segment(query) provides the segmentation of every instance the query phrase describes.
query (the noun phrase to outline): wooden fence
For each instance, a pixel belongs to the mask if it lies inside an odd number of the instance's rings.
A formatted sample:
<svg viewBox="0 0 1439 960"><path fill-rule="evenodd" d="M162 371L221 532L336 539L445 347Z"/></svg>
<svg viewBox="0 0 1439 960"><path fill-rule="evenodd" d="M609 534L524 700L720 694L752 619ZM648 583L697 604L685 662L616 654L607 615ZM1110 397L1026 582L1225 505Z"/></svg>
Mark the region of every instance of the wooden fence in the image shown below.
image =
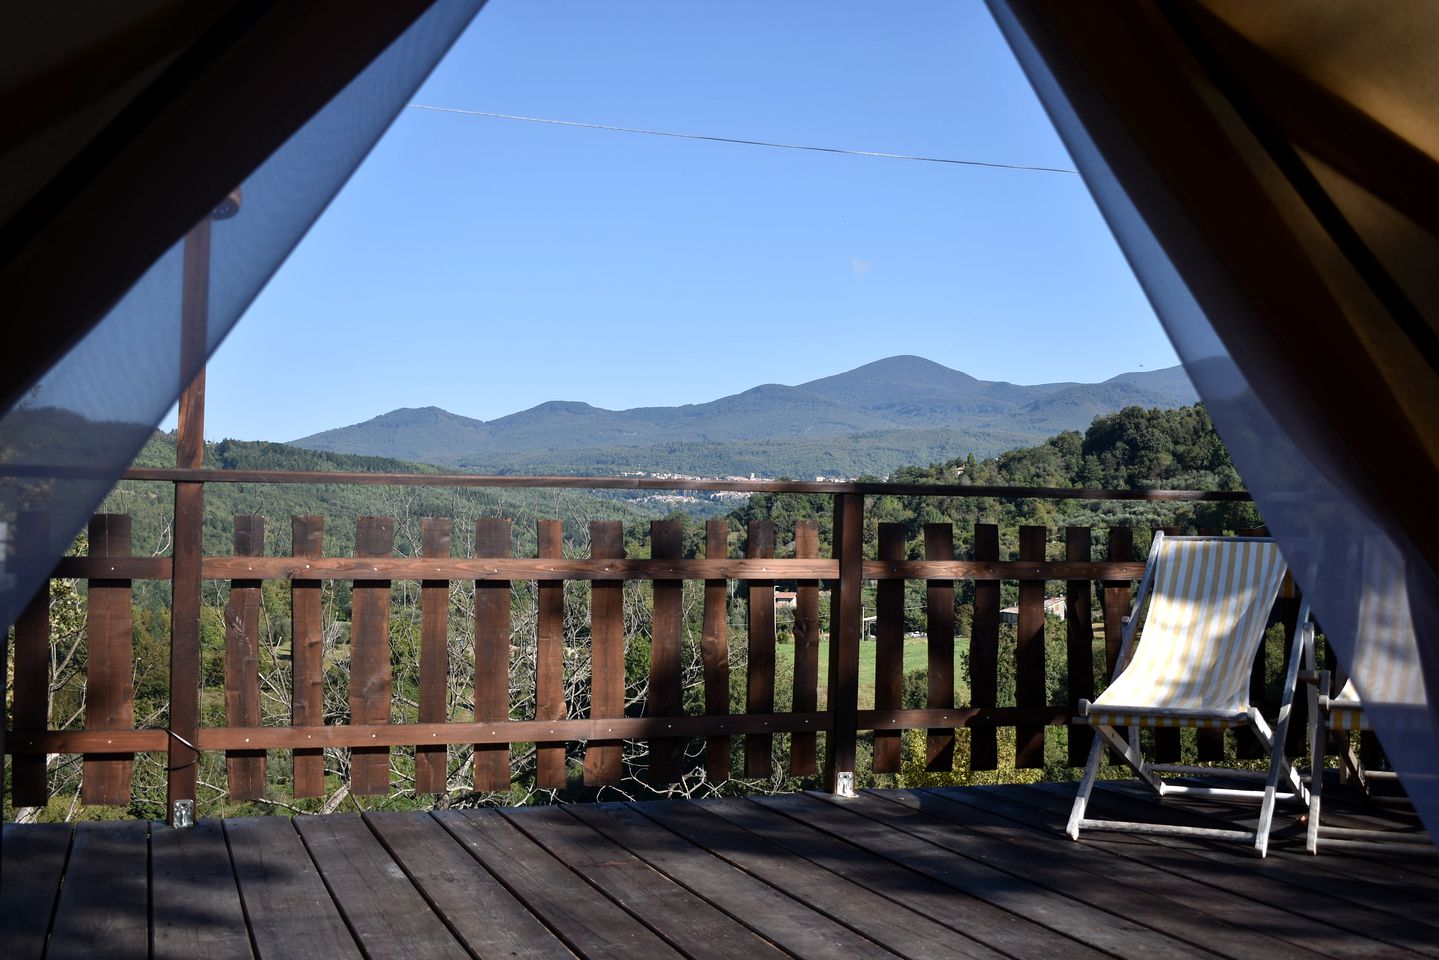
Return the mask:
<svg viewBox="0 0 1439 960"><path fill-rule="evenodd" d="M679 522L652 522L650 558L627 558L619 521L591 522L588 558L563 557L560 520L538 521L535 557L512 557L510 520L479 519L471 557L453 557L450 519L423 519L420 556L395 556L393 519L358 517L352 557L325 557L322 518L294 517L291 556L264 556L264 518L235 517L233 555L203 556L177 542L174 558L131 556L129 516L97 515L90 524L89 555L62 560L53 577L86 580L88 648L84 730L48 730L49 598L43 590L16 623L13 723L5 748L14 755L13 800L17 807L46 802L46 754L83 754L82 800L86 803L129 804L135 752L167 753L170 799L194 799L197 751L225 751L229 797L240 801L265 796L267 751L292 750L295 797L322 795L325 747L349 747L351 790L363 796L390 792L392 748L415 747L415 790L432 793L447 789L447 746L472 743L475 790L509 789L512 743L535 743L537 787L565 786L567 744L582 742L585 784L615 784L621 779L623 740L648 740L648 777L662 785L685 773L686 742L704 737L703 769L714 782L731 778L730 737L744 737L742 777L770 777L775 734L790 736L790 775L823 774L832 789L840 773L854 770L859 732L874 731L873 771L898 772L902 730L923 729L928 770L953 769L957 728L970 728L970 768L996 769L999 727L1014 727L1016 767L1043 766L1045 726L1068 724L1078 698L1094 696L1093 601L1102 610L1104 675L1110 675L1142 562L1134 557L1129 527L1107 529L1107 557L1093 557L1091 528L1021 527L1017 558L1002 559L998 526L980 523L973 531L973 557L957 558L950 524L924 525L924 560L906 560L902 525L879 524L876 556L863 555L864 493L858 485L835 496L832 556L821 558L818 524L806 521L779 532L769 521L750 524L742 557L729 556L727 521L708 522L703 557L684 559ZM171 719L167 729L135 729L131 669L132 581L172 580ZM261 585L266 579L289 582L292 622L292 713L286 726L261 725L259 632ZM392 582L420 583L420 645L417 723L391 723L390 603ZM349 724L324 724L321 585L329 579L352 582ZM199 634L179 621L198 612L200 581L227 581L223 727L199 724ZM446 700L451 589L459 581L475 583L474 719L451 721ZM626 716L622 587L635 579L653 584L652 639L645 716ZM562 680L565 581L587 581L591 588L588 716L567 716ZM513 717L509 691L512 582L536 581L538 627L533 716ZM925 708L902 708L905 580L925 581L928 613L928 699ZM685 714L681 675L682 583L703 581L703 714ZM1047 697L1044 600L1050 580L1065 584L1067 689L1060 705ZM775 582L795 583L792 710L776 713ZM728 581L742 581L748 600L745 712L730 714ZM1014 706L999 706L1001 581L1019 582ZM955 703L955 583L974 580L968 704ZM862 582L876 582L875 707L859 709ZM1156 745L1162 762L1179 760L1178 730L1160 730ZM1068 742L1069 764L1081 765L1089 746L1088 730L1074 730ZM1205 730L1198 744L1200 760L1222 758L1223 738ZM819 710L821 631L829 633L825 710ZM777 535L793 545L793 558L776 559ZM829 621L821 623L821 591L830 591Z"/></svg>

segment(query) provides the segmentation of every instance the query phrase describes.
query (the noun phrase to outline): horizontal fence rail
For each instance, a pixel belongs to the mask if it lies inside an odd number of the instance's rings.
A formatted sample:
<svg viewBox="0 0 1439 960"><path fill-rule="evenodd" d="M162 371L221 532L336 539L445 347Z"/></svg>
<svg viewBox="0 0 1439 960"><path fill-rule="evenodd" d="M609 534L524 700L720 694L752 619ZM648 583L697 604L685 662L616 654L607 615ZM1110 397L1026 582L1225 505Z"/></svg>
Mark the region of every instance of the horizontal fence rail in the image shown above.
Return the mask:
<svg viewBox="0 0 1439 960"><path fill-rule="evenodd" d="M1244 493L1066 490L893 484L706 481L642 478L537 478L131 469L129 478L175 482L348 483L548 487L708 489L835 494L833 555L821 558L818 523L804 520L778 532L768 520L749 524L741 556L730 556L728 521L709 521L699 555L685 558L679 521L650 523L650 558L628 558L619 521L591 521L588 557L564 557L560 520L537 521L534 557L513 556L510 520L476 520L473 556L453 556L450 518L423 518L415 556L396 556L394 519L358 517L352 557L325 556L322 518L293 517L291 556L264 556L265 518L235 517L233 554L190 559L181 578L177 558L131 556L129 516L97 516L90 526L90 555L64 558L51 576L86 581L88 664L83 729L54 730L44 702L51 649L44 591L16 623L13 725L4 746L14 756L13 799L17 807L45 802L46 755L84 755L83 803L128 804L135 754L167 753L172 792L194 796L194 751L224 751L228 795L233 801L265 797L271 751L289 751L295 797L323 795L326 749L349 749L349 787L357 794L387 794L394 748L414 748L416 793L449 790L447 748L469 743L474 790L509 789L513 744L535 744L535 786L563 788L576 745L587 786L619 783L623 742L646 741L650 782L666 785L700 768L710 780L772 777L773 737L789 736L789 775L803 777L824 772L827 784L854 768L858 733L873 730L873 771L895 773L902 767L901 731L923 729L925 769L953 770L958 730L968 729L969 769L997 769L1000 729L1013 727L1015 768L1043 767L1046 728L1068 724L1078 700L1095 696L1095 677L1109 678L1142 562L1134 557L1129 527L1108 527L1106 558L1093 557L1091 528L1021 527L1017 558L1002 560L998 526L976 525L971 558L957 558L951 524L924 525L922 559L906 558L903 526L880 523L873 557L861 554L864 496L868 493L1132 500L1245 500ZM171 580L178 595L181 582L229 586L224 610L223 725L135 729L131 588L139 580ZM259 629L266 581L285 581L289 597L291 716L262 721ZM322 588L334 580L350 583L351 606L347 723L326 724L321 704L325 666ZM414 721L392 722L392 590L397 582L418 582L418 667ZM473 589L474 697L468 716L454 717L446 700L453 591L463 583ZM649 583L649 660L643 716L627 716L624 583ZM513 586L529 582L536 598L532 713L516 717L510 687ZM566 583L588 583L586 716L569 715L564 687ZM923 581L928 626L926 706L904 706L904 581ZM1058 704L1046 692L1046 582L1063 583L1065 688ZM793 697L790 711L776 711L776 591L792 591ZM681 667L683 582L701 584L699 671L687 713ZM746 604L743 713L731 714L729 586L737 580ZM956 703L955 584L972 580L973 602L968 654L969 703ZM869 618L876 646L874 707L859 709L859 643ZM1087 728L1069 735L1067 762L1081 764L1090 744ZM1018 582L1018 613L1000 611L1001 582ZM1160 730L1160 760L1178 760L1179 740ZM1200 759L1217 759L1224 742L1201 733ZM1014 673L1012 705L1000 703L1001 666ZM860 585L875 584L873 618L861 608ZM743 737L742 770L731 770L732 737ZM1001 621L1014 626L1013 640L1001 645ZM820 664L820 645L828 639L829 663Z"/></svg>

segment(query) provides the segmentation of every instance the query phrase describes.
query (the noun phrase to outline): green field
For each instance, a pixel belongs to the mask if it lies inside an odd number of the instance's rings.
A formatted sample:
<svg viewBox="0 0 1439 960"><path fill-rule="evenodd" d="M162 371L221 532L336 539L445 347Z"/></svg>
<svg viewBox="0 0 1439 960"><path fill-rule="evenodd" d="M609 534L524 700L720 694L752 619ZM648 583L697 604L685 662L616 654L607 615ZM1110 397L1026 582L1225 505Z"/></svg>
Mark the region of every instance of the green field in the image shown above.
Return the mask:
<svg viewBox="0 0 1439 960"><path fill-rule="evenodd" d="M869 709L874 707L877 641L868 639L860 641L859 709ZM903 672L907 674L913 671L928 669L928 644L926 639L909 637L904 642ZM826 709L826 682L829 647L828 640L821 640L819 647L819 709ZM793 677L794 646L782 643L776 649L776 671L781 676ZM969 702L968 682L956 671L956 703L964 704ZM968 638L955 638L954 661L958 667L960 651L967 650ZM777 704L777 709L788 710L788 704Z"/></svg>

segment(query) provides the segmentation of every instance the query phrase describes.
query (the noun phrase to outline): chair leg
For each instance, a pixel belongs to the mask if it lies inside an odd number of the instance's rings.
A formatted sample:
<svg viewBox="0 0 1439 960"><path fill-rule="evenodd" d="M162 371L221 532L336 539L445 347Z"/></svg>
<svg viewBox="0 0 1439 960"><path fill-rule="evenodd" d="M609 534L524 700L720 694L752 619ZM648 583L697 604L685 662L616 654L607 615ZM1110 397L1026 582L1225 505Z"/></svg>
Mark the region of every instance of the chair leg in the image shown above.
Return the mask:
<svg viewBox="0 0 1439 960"><path fill-rule="evenodd" d="M1104 737L1095 736L1092 745L1083 777L1080 783L1066 831L1071 840L1078 840L1081 822L1084 818L1085 809L1096 778L1102 753L1105 748Z"/></svg>
<svg viewBox="0 0 1439 960"><path fill-rule="evenodd" d="M1150 766L1144 759L1139 747L1137 730L1131 726L1128 741L1121 737L1113 727L1101 725L1096 727L1097 733L1108 742L1120 756L1136 773L1145 783L1162 796L1164 792L1164 782L1150 770Z"/></svg>
<svg viewBox="0 0 1439 960"><path fill-rule="evenodd" d="M1257 710L1252 713L1253 729L1261 742L1267 741L1270 748L1270 764L1262 800L1260 813L1255 835L1255 850L1261 858L1265 856L1275 807L1277 788L1281 773L1287 768L1291 782L1297 779L1297 774L1288 766L1284 753L1284 729L1286 725L1282 723L1279 732L1271 732ZM1303 789L1301 785L1294 793L1297 798L1303 798Z"/></svg>
<svg viewBox="0 0 1439 960"><path fill-rule="evenodd" d="M1306 834L1306 850L1313 855L1317 850L1323 784L1327 725L1321 715L1318 700L1318 684L1313 684L1310 691L1308 719L1309 723L1311 766L1309 805Z"/></svg>

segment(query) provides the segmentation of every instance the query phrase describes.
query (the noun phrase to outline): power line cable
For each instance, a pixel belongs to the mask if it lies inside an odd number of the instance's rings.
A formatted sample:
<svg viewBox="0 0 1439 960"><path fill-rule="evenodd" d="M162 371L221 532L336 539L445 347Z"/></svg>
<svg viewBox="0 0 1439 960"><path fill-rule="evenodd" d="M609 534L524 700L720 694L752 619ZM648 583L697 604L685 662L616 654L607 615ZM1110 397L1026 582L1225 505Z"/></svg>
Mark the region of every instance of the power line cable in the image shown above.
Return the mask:
<svg viewBox="0 0 1439 960"><path fill-rule="evenodd" d="M604 124L524 116L415 103L407 103L406 108L465 116L507 120L673 138L845 155L1031 172L1077 174L1075 169L1013 163L912 155L788 143L625 127Z"/></svg>

